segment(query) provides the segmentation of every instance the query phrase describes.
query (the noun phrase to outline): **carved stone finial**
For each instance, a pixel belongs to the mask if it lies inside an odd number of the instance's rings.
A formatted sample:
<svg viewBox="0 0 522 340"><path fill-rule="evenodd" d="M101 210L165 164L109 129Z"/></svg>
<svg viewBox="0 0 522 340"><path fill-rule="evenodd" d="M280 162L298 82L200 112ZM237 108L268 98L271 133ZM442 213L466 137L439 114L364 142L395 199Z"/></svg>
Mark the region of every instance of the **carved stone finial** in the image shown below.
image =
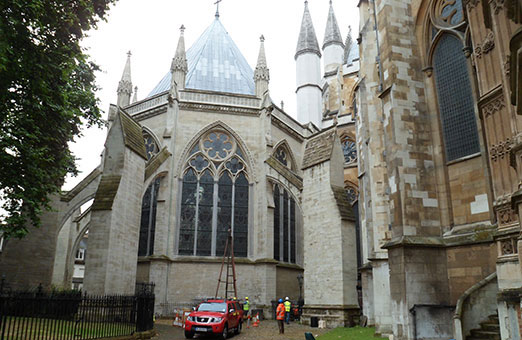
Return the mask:
<svg viewBox="0 0 522 340"><path fill-rule="evenodd" d="M183 34L184 34L185 29L186 29L184 25L182 24L180 28L180 33Z"/></svg>
<svg viewBox="0 0 522 340"><path fill-rule="evenodd" d="M127 56L130 57L132 56L132 54L130 50L127 52Z"/></svg>
<svg viewBox="0 0 522 340"><path fill-rule="evenodd" d="M265 40L265 39L264 35L261 35L260 38L260 42L264 42Z"/></svg>

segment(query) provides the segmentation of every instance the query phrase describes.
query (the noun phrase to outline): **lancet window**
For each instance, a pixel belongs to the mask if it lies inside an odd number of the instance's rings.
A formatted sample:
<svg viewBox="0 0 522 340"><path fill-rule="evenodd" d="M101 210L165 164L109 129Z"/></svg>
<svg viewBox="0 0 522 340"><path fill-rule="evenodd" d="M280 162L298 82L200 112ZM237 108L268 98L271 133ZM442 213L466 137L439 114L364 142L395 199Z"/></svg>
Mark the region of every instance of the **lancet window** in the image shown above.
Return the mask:
<svg viewBox="0 0 522 340"><path fill-rule="evenodd" d="M446 161L452 161L480 152L477 126L474 108L474 102L467 62L464 50L463 38L467 25L465 19L461 0L440 0L434 1L431 10L431 22L428 28L429 41L431 53L431 61L435 82L446 157Z"/></svg>
<svg viewBox="0 0 522 340"><path fill-rule="evenodd" d="M296 263L296 206L295 201L284 188L283 188L275 184L274 191L274 259L284 262Z"/></svg>
<svg viewBox="0 0 522 340"><path fill-rule="evenodd" d="M154 250L154 242L156 221L157 205L157 200L161 179L162 178L156 178L149 186L146 191L142 201L141 221L139 239L138 256L148 256L153 254Z"/></svg>
<svg viewBox="0 0 522 340"><path fill-rule="evenodd" d="M179 243L178 251L179 255L195 256L222 256L224 252L229 228L234 236L234 255L238 257L246 257L248 253L248 241L249 185L247 169L243 154L235 139L226 132L219 130L208 132L193 148L185 167L182 186Z"/></svg>

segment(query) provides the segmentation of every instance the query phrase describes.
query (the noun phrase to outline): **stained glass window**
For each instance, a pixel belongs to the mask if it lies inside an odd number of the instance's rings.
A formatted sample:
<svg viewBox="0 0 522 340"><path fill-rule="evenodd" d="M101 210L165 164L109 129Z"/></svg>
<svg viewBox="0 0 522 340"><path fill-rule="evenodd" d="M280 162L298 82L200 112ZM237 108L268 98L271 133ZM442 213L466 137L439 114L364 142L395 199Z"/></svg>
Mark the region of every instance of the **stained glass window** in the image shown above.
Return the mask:
<svg viewBox="0 0 522 340"><path fill-rule="evenodd" d="M281 223L280 214L281 208L279 187L276 185L274 189L274 259L280 260L280 236L281 232L280 223Z"/></svg>
<svg viewBox="0 0 522 340"><path fill-rule="evenodd" d="M342 141L342 146L345 162L346 163L351 163L356 161L357 159L357 155L356 144L353 140L346 138L345 137Z"/></svg>
<svg viewBox="0 0 522 340"><path fill-rule="evenodd" d="M145 144L147 159L149 159L159 152L159 148L155 140L149 133L145 132L143 134Z"/></svg>
<svg viewBox="0 0 522 340"><path fill-rule="evenodd" d="M234 254L238 257L248 257L248 222L249 192L250 188L242 153L234 138L222 131L212 131L204 136L191 150L183 179L181 201L181 212L178 254L183 255L212 256L222 256L224 252L229 228L232 232L234 237Z"/></svg>
<svg viewBox="0 0 522 340"><path fill-rule="evenodd" d="M479 145L478 134L474 110L474 104L467 64L462 48L462 44L459 39L451 34L444 34L438 42L434 50L433 63L438 99L439 108L442 125L447 161L453 160L479 152Z"/></svg>
<svg viewBox="0 0 522 340"><path fill-rule="evenodd" d="M274 259L285 262L294 263L296 262L296 229L295 206L295 201L290 196L288 192L276 185L274 189Z"/></svg>
<svg viewBox="0 0 522 340"><path fill-rule="evenodd" d="M274 156L275 156L276 159L283 164L283 165L288 166L287 158L287 154L283 147L279 147L276 151Z"/></svg>
<svg viewBox="0 0 522 340"><path fill-rule="evenodd" d="M143 198L142 203L141 219L139 239L138 256L148 256L153 254L154 250L154 241L156 220L157 202L157 198L161 179L157 178L147 189Z"/></svg>

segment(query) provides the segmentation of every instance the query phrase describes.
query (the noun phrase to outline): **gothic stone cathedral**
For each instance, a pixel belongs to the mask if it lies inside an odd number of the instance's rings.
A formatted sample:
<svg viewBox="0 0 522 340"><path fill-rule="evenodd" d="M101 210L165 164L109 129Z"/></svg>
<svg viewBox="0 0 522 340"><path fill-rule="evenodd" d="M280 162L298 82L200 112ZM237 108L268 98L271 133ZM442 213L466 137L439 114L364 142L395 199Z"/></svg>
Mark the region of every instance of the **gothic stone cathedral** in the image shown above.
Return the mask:
<svg viewBox="0 0 522 340"><path fill-rule="evenodd" d="M286 295L295 301L304 296L304 323L316 315L330 326L353 325L362 319L382 334L391 334L400 339L458 339L493 332L504 340L520 338L522 295L520 221L522 217L522 71L522 8L519 0L359 0L360 20L358 44L341 36L331 1L323 43L320 48L306 0L295 58L297 73L297 121L270 100L269 73L262 37L256 66L253 71L226 31L218 15L187 51L182 29L170 70L144 100L131 99L133 91L129 56L118 89L117 105L110 106L109 127L101 164L72 190L54 198L55 211L43 215L43 228L32 231L25 240L7 240L0 255L0 271L13 286L52 285L70 287L78 279L74 263L84 263L83 289L90 293L134 293L135 282L155 282L157 315L168 315L172 309L214 295L228 229L233 233L239 295L248 297L268 314L272 300Z"/></svg>

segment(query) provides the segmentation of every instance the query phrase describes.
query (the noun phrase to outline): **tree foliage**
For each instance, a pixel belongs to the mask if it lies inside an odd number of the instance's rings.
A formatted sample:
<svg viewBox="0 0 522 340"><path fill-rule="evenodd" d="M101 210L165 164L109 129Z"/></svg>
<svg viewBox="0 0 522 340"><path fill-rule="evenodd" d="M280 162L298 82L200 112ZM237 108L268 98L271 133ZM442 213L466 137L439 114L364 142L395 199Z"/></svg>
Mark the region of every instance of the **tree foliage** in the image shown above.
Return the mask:
<svg viewBox="0 0 522 340"><path fill-rule="evenodd" d="M0 203L0 225L5 235L22 238L28 231L29 222L39 228L41 212L50 209L50 196L58 192L67 173L76 174L75 160L67 144L79 135L82 126L103 125L95 93L96 89L94 72L99 68L89 60L80 43L85 31L95 27L97 22L105 19L110 6L115 0L1 0L0 5Z"/></svg>

